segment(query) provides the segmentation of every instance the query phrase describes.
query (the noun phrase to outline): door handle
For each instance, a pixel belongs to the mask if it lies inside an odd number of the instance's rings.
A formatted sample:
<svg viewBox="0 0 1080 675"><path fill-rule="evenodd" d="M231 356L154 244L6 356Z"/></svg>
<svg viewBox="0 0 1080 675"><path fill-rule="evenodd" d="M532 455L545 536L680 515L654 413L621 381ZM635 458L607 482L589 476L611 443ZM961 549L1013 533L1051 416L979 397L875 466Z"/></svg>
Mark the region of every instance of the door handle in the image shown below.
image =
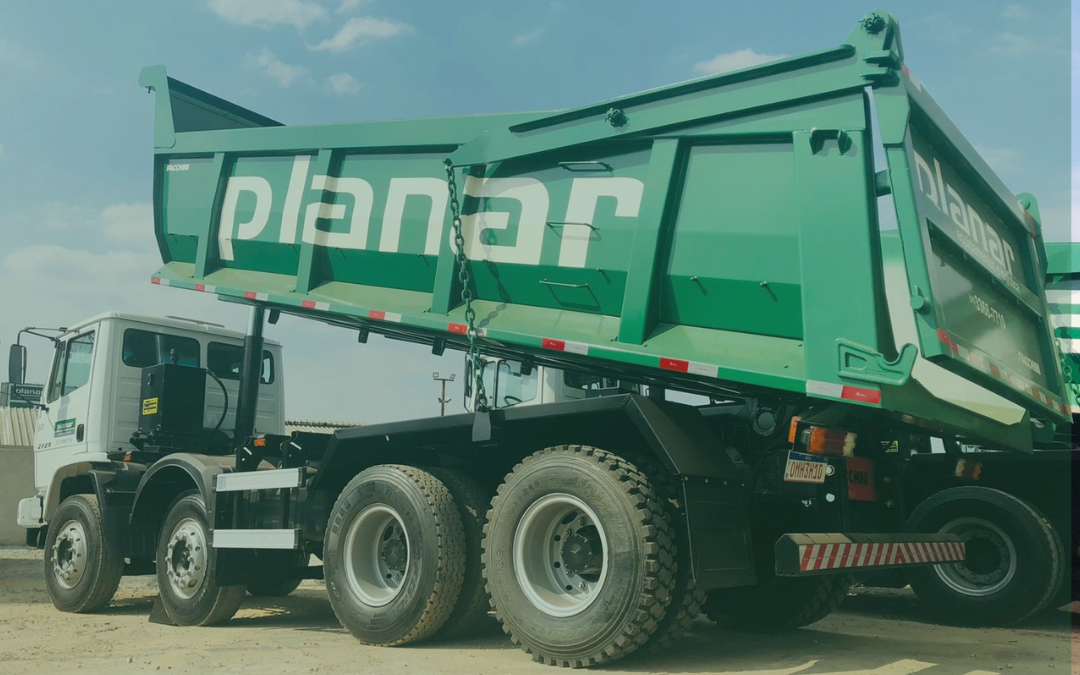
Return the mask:
<svg viewBox="0 0 1080 675"><path fill-rule="evenodd" d="M85 433L85 426L82 424L78 424L76 431L76 441L81 443L84 439Z"/></svg>

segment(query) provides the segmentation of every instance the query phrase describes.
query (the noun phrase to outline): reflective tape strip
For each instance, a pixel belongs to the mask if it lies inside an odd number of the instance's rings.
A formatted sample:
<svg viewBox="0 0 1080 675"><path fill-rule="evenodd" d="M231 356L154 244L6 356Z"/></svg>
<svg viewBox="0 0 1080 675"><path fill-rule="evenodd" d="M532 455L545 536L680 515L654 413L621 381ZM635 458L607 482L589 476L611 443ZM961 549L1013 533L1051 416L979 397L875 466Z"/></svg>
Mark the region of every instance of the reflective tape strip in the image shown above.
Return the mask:
<svg viewBox="0 0 1080 675"><path fill-rule="evenodd" d="M806 384L806 393L810 395L822 396L840 399L843 392L843 385L819 381L808 380Z"/></svg>
<svg viewBox="0 0 1080 675"><path fill-rule="evenodd" d="M303 300L301 304L303 308L310 309L314 309L320 311L329 311L329 302L324 302L309 300Z"/></svg>
<svg viewBox="0 0 1080 675"><path fill-rule="evenodd" d="M170 286L170 280L168 279L157 277L151 277L151 283L157 285L166 286Z"/></svg>
<svg viewBox="0 0 1080 675"><path fill-rule="evenodd" d="M694 362L690 362L688 368L688 373L716 378L718 375L718 367L714 365Z"/></svg>
<svg viewBox="0 0 1080 675"><path fill-rule="evenodd" d="M196 283L193 289L199 292L212 293L216 293L216 287L213 285L208 285L200 283Z"/></svg>
<svg viewBox="0 0 1080 675"><path fill-rule="evenodd" d="M687 373L689 370L689 361L664 357L660 357L659 367L663 369Z"/></svg>
<svg viewBox="0 0 1080 675"><path fill-rule="evenodd" d="M549 338L542 338L542 347L550 350L587 355L589 350L589 345L584 343L560 340Z"/></svg>
<svg viewBox="0 0 1080 675"><path fill-rule="evenodd" d="M449 323L447 327L447 331L452 333L461 334L467 334L468 330L468 326L464 324L454 323Z"/></svg>
<svg viewBox="0 0 1080 675"><path fill-rule="evenodd" d="M249 300L264 301L268 301L268 296L266 293L262 293L253 291L244 291L243 296L244 298Z"/></svg>

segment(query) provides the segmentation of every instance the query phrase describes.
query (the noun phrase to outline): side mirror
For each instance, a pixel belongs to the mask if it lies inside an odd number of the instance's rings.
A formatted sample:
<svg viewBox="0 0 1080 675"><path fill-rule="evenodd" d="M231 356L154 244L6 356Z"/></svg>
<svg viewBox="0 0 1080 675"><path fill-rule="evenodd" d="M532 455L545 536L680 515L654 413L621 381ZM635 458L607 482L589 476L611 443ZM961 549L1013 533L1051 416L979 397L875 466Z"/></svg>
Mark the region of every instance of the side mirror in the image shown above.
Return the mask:
<svg viewBox="0 0 1080 675"><path fill-rule="evenodd" d="M26 347L19 344L13 344L10 348L9 353L8 376L8 381L13 384L23 384L25 379L26 365Z"/></svg>

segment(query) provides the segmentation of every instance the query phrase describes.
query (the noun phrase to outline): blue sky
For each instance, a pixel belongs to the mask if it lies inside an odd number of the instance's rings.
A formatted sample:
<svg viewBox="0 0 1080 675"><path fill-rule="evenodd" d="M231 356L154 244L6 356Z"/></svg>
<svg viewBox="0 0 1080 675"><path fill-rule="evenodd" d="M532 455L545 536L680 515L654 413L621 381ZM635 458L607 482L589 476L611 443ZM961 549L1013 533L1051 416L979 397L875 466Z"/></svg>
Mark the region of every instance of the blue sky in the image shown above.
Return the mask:
<svg viewBox="0 0 1080 675"><path fill-rule="evenodd" d="M142 66L165 63L171 75L290 125L569 107L840 43L872 5L852 1L682 2L607 1L463 2L360 0L66 0L0 3L0 137L0 339L5 345L25 325L61 325L110 309L204 317L241 329L244 311L195 294L149 286L146 280L158 266L150 219L153 98L135 85ZM886 7L901 20L907 64L1013 191L1033 191L1041 201L1048 239L1070 239L1071 195L1080 176L1070 157L1071 44L1072 6L1063 0L1041 0L1021 4L983 0L905 0ZM285 319L269 333L286 344L289 416L375 421L435 413L437 408L432 369L461 373L459 354L433 358L422 348L378 339L361 348L346 331ZM41 344L32 354L31 374L42 380L48 351Z"/></svg>

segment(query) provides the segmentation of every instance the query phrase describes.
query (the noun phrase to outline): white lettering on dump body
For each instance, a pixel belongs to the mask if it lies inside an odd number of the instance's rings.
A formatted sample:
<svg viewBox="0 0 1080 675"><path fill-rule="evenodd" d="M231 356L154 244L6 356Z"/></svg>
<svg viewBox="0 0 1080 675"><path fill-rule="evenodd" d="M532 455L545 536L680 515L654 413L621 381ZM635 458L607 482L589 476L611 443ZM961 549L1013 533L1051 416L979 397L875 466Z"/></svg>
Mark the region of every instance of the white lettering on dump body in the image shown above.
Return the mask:
<svg viewBox="0 0 1080 675"><path fill-rule="evenodd" d="M972 205L965 203L954 187L945 182L940 162L933 157L933 167L918 151L914 152L915 170L919 188L927 199L952 221L961 232L960 243L978 258L983 260L987 258L1004 272L1005 281L1013 288L1019 288L1019 283L1014 276L1015 252L1009 244L1003 241L993 226L981 217Z"/></svg>
<svg viewBox="0 0 1080 675"><path fill-rule="evenodd" d="M482 211L461 217L466 254L470 259L528 265L539 265L545 229L549 221L550 199L545 183L530 177L483 178L467 176L463 193L480 201ZM309 177L313 155L295 156L282 209L277 241L282 244L304 243L349 250L367 250L375 197L371 184L362 178L316 175ZM584 268L590 243L597 239L592 225L601 198L614 198L614 216L631 218L638 216L644 187L642 181L626 177L585 177L572 180L565 218L560 221L558 266ZM401 239L407 205L418 199L427 208L422 254L438 256L447 216L448 193L446 180L430 177L395 177L389 181L376 250L392 253L401 252ZM234 260L233 241L257 239L266 229L273 207L273 188L268 180L259 176L232 176L228 180L221 210L218 240L222 260ZM251 218L237 224L239 207L254 198ZM331 233L319 221L343 221ZM310 191L317 191L317 201L306 203ZM516 207L490 200L515 200ZM511 214L517 213L516 228L511 228Z"/></svg>
<svg viewBox="0 0 1080 675"><path fill-rule="evenodd" d="M229 178L223 202L221 220L219 227L219 252L222 259L230 261L234 259L232 244L233 238L242 239L254 239L264 230L269 218L272 200L272 190L268 181L264 178L253 176L234 177ZM255 198L255 207L251 219L245 223L235 224L235 218L242 192L251 192Z"/></svg>

